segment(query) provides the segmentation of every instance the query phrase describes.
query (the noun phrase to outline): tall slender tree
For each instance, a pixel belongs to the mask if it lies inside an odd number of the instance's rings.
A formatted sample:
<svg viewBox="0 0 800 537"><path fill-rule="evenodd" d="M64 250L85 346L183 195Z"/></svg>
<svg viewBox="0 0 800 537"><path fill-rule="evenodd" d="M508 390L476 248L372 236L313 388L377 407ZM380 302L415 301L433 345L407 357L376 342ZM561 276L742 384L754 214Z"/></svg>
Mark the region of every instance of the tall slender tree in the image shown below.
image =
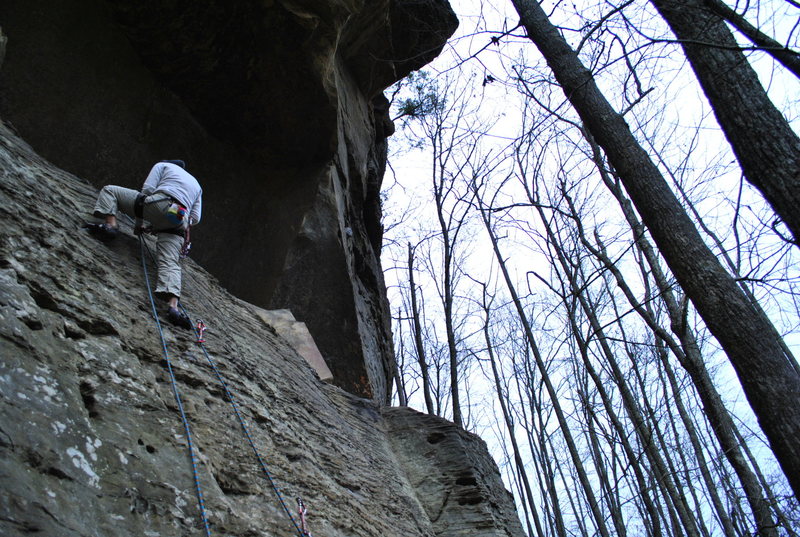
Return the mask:
<svg viewBox="0 0 800 537"><path fill-rule="evenodd" d="M622 116L610 105L577 55L549 19L539 3L534 0L512 0L529 37L543 55L563 91L616 170L655 242L676 277L710 330L724 349L736 372L751 406L770 443L771 447L796 495L800 496L800 396L800 377L787 357L768 319L752 305L704 242L651 158L634 137Z"/></svg>
<svg viewBox="0 0 800 537"><path fill-rule="evenodd" d="M508 437L511 444L514 462L523 492L523 500L527 502L527 510L532 516L538 537L545 537L537 507L534 501L531 484L524 464L522 452L517 440L514 421L509 406L509 398L506 390L503 386L503 380L499 370L498 361L495 355L494 340L490 333L491 315L491 299L488 294L486 285L482 284L483 333L486 349L492 372L492 376L498 401L508 433ZM558 537L566 537L562 523L556 526Z"/></svg>
<svg viewBox="0 0 800 537"><path fill-rule="evenodd" d="M566 443L568 451L582 489L587 499L589 509L598 532L603 537L610 537L609 530L595 494L594 489L580 454L573 434L569 427L565 413L559 402L558 394L545 364L534 333L499 246L498 239L494 231L490 214L491 208L486 206L481 197L480 186L476 180L472 186L476 204L482 221L489 237L495 257L518 315L520 322L524 329L526 341L554 409L560 429Z"/></svg>
<svg viewBox="0 0 800 537"><path fill-rule="evenodd" d="M724 454L740 480L755 517L756 527L761 535L774 535L774 522L770 508L764 497L755 475L746 462L739 443L735 437L735 426L717 391L705 366L699 346L694 334L684 321L684 312L671 286L661 268L657 257L643 228L618 183L604 165L600 151L591 138L586 137L592 148L593 156L603 181L618 202L634 236L634 244L641 255L639 262L643 273L649 273L652 277L658 293L669 315L671 329L678 339L677 341L657 321L647 299L637 299L620 270L609 257L601 240L596 236L596 246L583 233L579 219L577 223L584 246L598 259L614 278L619 288L632 307L641 317L657 338L663 341L672 352L690 376L703 404L703 409L722 448Z"/></svg>
<svg viewBox="0 0 800 537"><path fill-rule="evenodd" d="M783 115L773 104L722 17L704 0L651 0L679 40L682 48L748 181L760 191L793 235L795 243L800 246L800 140Z"/></svg>
<svg viewBox="0 0 800 537"><path fill-rule="evenodd" d="M414 276L414 250L410 242L408 245L408 272L409 292L411 300L411 315L414 346L421 375L424 399L427 411L431 415L435 414L433 399L431 395L431 385L430 376L428 370L428 363L423 340L421 315L417 297L417 288Z"/></svg>

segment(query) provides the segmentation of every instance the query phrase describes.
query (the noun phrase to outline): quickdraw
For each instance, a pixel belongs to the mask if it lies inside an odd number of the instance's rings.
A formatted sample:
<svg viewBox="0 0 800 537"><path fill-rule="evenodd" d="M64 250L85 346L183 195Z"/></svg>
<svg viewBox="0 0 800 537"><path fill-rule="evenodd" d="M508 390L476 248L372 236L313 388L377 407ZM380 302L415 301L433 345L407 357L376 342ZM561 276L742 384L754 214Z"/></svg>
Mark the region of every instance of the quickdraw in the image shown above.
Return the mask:
<svg viewBox="0 0 800 537"><path fill-rule="evenodd" d="M198 319L196 329L197 339L197 343L204 343L205 341L204 337L204 333L207 328L203 321Z"/></svg>
<svg viewBox="0 0 800 537"><path fill-rule="evenodd" d="M298 510L298 517L300 521L300 529L304 537L312 537L311 533L308 530L306 519L307 511L302 499L299 497L297 498Z"/></svg>
<svg viewBox="0 0 800 537"><path fill-rule="evenodd" d="M184 237L184 241L180 253L180 258L184 258L188 257L191 247L191 243L190 236L191 224L185 230Z"/></svg>

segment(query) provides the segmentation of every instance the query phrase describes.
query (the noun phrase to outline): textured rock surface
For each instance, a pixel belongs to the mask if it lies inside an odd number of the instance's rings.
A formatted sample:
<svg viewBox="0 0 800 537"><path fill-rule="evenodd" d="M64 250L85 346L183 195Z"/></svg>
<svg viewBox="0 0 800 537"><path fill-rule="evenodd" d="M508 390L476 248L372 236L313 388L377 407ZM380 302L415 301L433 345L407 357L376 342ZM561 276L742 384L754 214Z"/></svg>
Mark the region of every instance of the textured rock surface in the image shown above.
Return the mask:
<svg viewBox="0 0 800 537"><path fill-rule="evenodd" d="M385 402L393 359L379 254L381 238L379 190L385 164L385 138L393 131L381 90L437 55L458 23L446 0L211 0L197 1L7 0L0 2L0 24L8 38L0 86L0 113L44 158L98 186L109 183L138 188L154 160L182 157L205 187L204 224L197 231L195 258L237 296L266 308L288 308L308 326L341 388Z"/></svg>
<svg viewBox="0 0 800 537"><path fill-rule="evenodd" d="M432 525L433 532L439 537L460 535L489 536L508 531L508 536L522 533L510 493L505 490L494 462L485 456L485 447L478 437L455 428L449 423L432 416L411 412L405 408L387 408L383 411L387 421L390 444Z"/></svg>
<svg viewBox="0 0 800 537"><path fill-rule="evenodd" d="M0 359L0 535L13 537L33 534L64 537L201 535L187 445L146 294L137 241L127 231L109 246L96 242L79 229L85 207L92 203L97 189L48 164L0 123ZM375 403L319 381L305 361L261 321L254 307L230 295L205 271L189 261L185 264L185 306L208 325L207 348L235 397L255 443L290 506L298 494L306 500L313 535L329 537L379 536L398 537L465 535L522 537L508 492L504 491L483 443L446 422L403 409L380 409ZM165 327L167 347L199 454L199 473L212 535L259 537L296 535L259 470L220 385L188 332Z"/></svg>

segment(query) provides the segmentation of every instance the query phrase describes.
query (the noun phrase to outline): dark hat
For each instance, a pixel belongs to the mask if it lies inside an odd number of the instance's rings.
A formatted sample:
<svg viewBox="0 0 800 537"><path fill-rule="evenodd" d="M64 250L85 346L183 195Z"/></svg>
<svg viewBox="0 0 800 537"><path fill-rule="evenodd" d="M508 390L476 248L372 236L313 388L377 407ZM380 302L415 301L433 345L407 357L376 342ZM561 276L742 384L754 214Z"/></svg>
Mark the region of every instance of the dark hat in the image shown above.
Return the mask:
<svg viewBox="0 0 800 537"><path fill-rule="evenodd" d="M162 160L161 162L174 164L175 165L179 166L184 169L186 169L186 165L184 161L182 160Z"/></svg>

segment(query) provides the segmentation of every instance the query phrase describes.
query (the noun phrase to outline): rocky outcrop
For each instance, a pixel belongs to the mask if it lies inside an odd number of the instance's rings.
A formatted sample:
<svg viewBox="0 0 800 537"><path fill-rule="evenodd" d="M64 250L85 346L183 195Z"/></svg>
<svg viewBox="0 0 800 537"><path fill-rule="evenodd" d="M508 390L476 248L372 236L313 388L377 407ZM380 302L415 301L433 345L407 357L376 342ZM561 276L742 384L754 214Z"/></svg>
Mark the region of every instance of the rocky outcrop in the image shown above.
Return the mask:
<svg viewBox="0 0 800 537"><path fill-rule="evenodd" d="M305 360L264 323L257 307L229 295L211 275L191 261L184 263L185 306L194 317L202 317L207 326L205 349L226 384L222 385L201 348L187 332L164 325L166 359L152 315L140 259L141 247L124 221L122 235L110 246L97 242L80 229L83 214L98 192L89 184L49 164L0 123L0 377L0 535L14 537L32 534L65 537L203 535L188 452L188 437L182 425L167 368L170 363L190 428L211 536L249 537L298 535L260 469L229 404L226 389L233 395L250 435L292 513L296 495L306 500L312 534L327 537L431 537L435 536L522 537L510 496L503 488L483 442L445 421L404 409L388 409L320 381Z"/></svg>
<svg viewBox="0 0 800 537"><path fill-rule="evenodd" d="M308 326L340 387L383 403L388 398L393 360L389 319L379 258L381 235L379 192L385 164L385 138L392 130L382 89L435 57L458 23L446 0L208 0L201 2L90 0L6 0L0 3L0 23L8 39L0 86L0 113L38 152L63 169L90 180L95 186L111 183L138 188L152 163L163 158L183 158L204 186L205 218L195 234L195 258L235 295L265 308L287 308Z"/></svg>
<svg viewBox="0 0 800 537"><path fill-rule="evenodd" d="M505 489L493 459L485 457L483 441L476 436L454 428L452 424L437 417L409 411L405 408L385 408L384 415L387 419L388 435L393 451L432 525L433 533L438 536L479 535L494 535L505 530L509 536L519 534L518 518L509 494Z"/></svg>

